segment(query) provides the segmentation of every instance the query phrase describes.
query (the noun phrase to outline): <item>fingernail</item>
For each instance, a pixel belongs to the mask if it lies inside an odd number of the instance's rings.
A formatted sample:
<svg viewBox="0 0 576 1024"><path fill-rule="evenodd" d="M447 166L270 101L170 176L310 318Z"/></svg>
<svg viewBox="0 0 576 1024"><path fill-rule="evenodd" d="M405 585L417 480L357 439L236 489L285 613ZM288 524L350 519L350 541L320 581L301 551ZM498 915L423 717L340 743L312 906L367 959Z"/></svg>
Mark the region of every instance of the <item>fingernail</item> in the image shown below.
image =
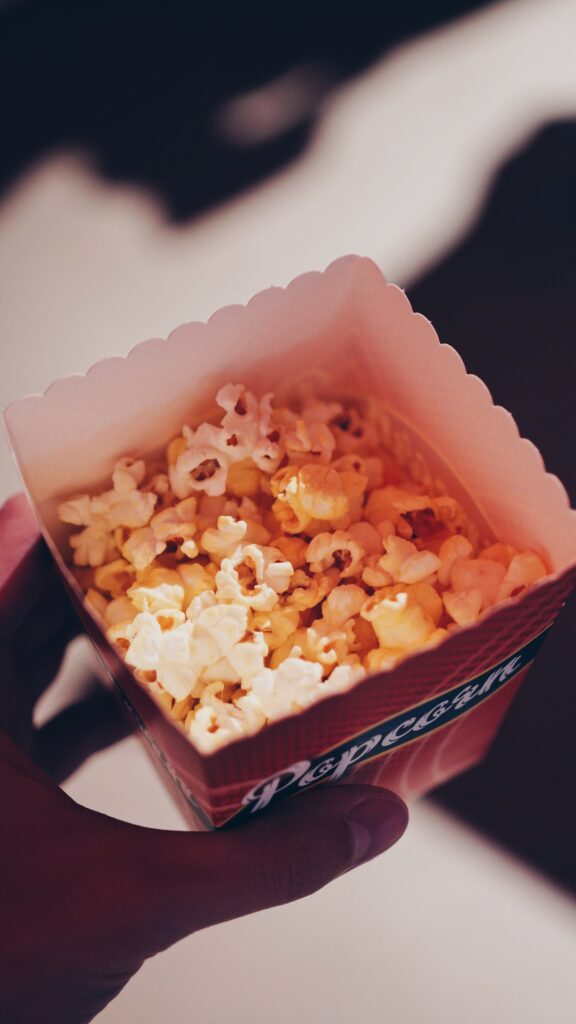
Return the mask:
<svg viewBox="0 0 576 1024"><path fill-rule="evenodd" d="M352 834L354 846L351 866L355 866L370 860L396 843L405 831L408 821L408 810L400 798L391 793L382 796L368 799L357 804L345 815Z"/></svg>

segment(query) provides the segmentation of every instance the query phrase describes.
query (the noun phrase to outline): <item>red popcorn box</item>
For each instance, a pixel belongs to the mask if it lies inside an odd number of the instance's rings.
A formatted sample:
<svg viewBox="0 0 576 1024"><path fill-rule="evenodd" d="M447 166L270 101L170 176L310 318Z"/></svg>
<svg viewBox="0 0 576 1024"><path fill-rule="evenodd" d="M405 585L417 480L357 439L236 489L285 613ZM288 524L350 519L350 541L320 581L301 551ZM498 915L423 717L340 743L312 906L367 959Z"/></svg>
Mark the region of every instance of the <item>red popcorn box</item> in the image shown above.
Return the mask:
<svg viewBox="0 0 576 1024"><path fill-rule="evenodd" d="M332 263L324 273L304 273L285 289L271 288L259 293L247 305L222 308L207 323L184 324L167 337L138 344L127 357L99 361L86 375L59 379L42 395L17 400L5 411L5 424L27 490L47 542L95 646L151 748L179 790L199 827L212 828L250 818L276 801L322 782L366 782L386 787L410 801L483 758L541 643L576 581L576 516L558 479L546 473L538 449L520 436L511 414L493 404L485 384L467 372L456 351L440 343L430 322L412 310L404 292L387 282L373 261L350 255ZM241 381L259 394L271 390L288 404L296 386L325 398L370 397L381 402L380 431L399 466L430 493L454 495L485 536L541 553L552 571L521 596L505 600L473 624L453 630L438 646L413 653L389 670L366 676L349 690L329 696L296 715L268 724L259 732L208 754L199 753L179 723L165 715L104 635L69 567L68 528L58 520L57 507L69 495L102 490L116 460L125 455L155 457L186 422L197 423L210 412L213 394L226 381Z"/></svg>

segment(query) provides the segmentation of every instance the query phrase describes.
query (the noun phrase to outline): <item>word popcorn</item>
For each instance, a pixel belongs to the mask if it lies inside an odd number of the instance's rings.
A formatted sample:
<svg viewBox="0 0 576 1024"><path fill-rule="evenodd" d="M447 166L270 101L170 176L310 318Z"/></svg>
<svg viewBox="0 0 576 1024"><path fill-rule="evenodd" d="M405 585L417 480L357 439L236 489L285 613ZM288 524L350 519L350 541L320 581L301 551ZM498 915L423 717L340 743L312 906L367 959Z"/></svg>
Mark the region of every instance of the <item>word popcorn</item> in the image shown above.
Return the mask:
<svg viewBox="0 0 576 1024"><path fill-rule="evenodd" d="M428 494L402 472L381 441L376 412L353 402L307 401L298 410L272 407L272 394L259 399L241 384L228 384L215 395L222 414L219 424L205 422L170 441L163 461L151 463L125 456L114 465L111 489L97 496L83 494L59 505L59 518L78 529L69 536L75 572L88 605L137 677L168 715L182 724L194 745L204 754L261 729L265 724L300 711L324 697L350 688L367 674L387 670L411 652L440 643L451 630L473 623L496 604L521 593L548 573L540 555L501 543L482 544L478 529L454 497Z"/></svg>

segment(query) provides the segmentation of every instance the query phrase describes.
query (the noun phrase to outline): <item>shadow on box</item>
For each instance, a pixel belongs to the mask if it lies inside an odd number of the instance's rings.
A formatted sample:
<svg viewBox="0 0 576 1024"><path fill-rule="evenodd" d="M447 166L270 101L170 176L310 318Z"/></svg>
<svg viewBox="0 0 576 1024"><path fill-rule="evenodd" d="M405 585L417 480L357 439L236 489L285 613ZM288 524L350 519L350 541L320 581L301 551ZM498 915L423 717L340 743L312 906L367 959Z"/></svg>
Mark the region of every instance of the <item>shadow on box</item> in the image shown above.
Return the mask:
<svg viewBox="0 0 576 1024"><path fill-rule="evenodd" d="M406 288L413 306L432 320L441 339L459 350L468 369L484 380L496 401L512 411L522 434L533 440L542 453L548 469L560 476L574 504L576 500L576 462L575 455L576 309L573 290L576 277L576 123L564 122L547 126L497 177L479 222L465 240L423 279ZM573 599L559 618L522 687L485 762L441 788L434 798L548 873L559 883L576 890L576 818L573 795L576 782L575 604Z"/></svg>

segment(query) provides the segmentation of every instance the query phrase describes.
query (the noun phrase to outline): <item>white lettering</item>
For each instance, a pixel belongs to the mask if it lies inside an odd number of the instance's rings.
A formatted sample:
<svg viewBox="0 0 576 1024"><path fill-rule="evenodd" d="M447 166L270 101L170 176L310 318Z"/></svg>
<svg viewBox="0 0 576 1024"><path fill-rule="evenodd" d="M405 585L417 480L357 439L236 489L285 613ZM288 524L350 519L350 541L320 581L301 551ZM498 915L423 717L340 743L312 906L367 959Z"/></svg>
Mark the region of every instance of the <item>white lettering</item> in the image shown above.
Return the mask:
<svg viewBox="0 0 576 1024"><path fill-rule="evenodd" d="M311 769L299 780L298 785L300 787L304 787L316 781L334 769L335 765L334 757L329 757Z"/></svg>
<svg viewBox="0 0 576 1024"><path fill-rule="evenodd" d="M482 697L488 694L495 682L503 682L519 669L522 661L522 655L518 654L502 667L498 668L492 672L478 690L477 696Z"/></svg>
<svg viewBox="0 0 576 1024"><path fill-rule="evenodd" d="M454 697L452 701L452 708L455 710L459 710L462 708L473 699L479 688L477 684L471 686L467 686Z"/></svg>
<svg viewBox="0 0 576 1024"><path fill-rule="evenodd" d="M439 718L447 711L450 706L449 701L442 701L420 717L413 727L413 731L416 732L420 731Z"/></svg>
<svg viewBox="0 0 576 1024"><path fill-rule="evenodd" d="M518 670L522 661L522 655L518 655L505 665L501 672L500 677L502 681L511 676L514 672Z"/></svg>
<svg viewBox="0 0 576 1024"><path fill-rule="evenodd" d="M264 809L278 793L289 787L303 775L311 767L311 761L305 760L294 764L281 773L262 781L252 788L244 797L242 801L243 805L253 805L250 809L252 813Z"/></svg>
<svg viewBox="0 0 576 1024"><path fill-rule="evenodd" d="M382 742L382 747L391 746L405 735L411 731L412 727L417 720L415 716L406 720L388 733L384 738Z"/></svg>
<svg viewBox="0 0 576 1024"><path fill-rule="evenodd" d="M331 780L334 781L341 777L350 765L365 758L371 751L381 741L381 734L376 734L362 744L353 746L343 753Z"/></svg>

